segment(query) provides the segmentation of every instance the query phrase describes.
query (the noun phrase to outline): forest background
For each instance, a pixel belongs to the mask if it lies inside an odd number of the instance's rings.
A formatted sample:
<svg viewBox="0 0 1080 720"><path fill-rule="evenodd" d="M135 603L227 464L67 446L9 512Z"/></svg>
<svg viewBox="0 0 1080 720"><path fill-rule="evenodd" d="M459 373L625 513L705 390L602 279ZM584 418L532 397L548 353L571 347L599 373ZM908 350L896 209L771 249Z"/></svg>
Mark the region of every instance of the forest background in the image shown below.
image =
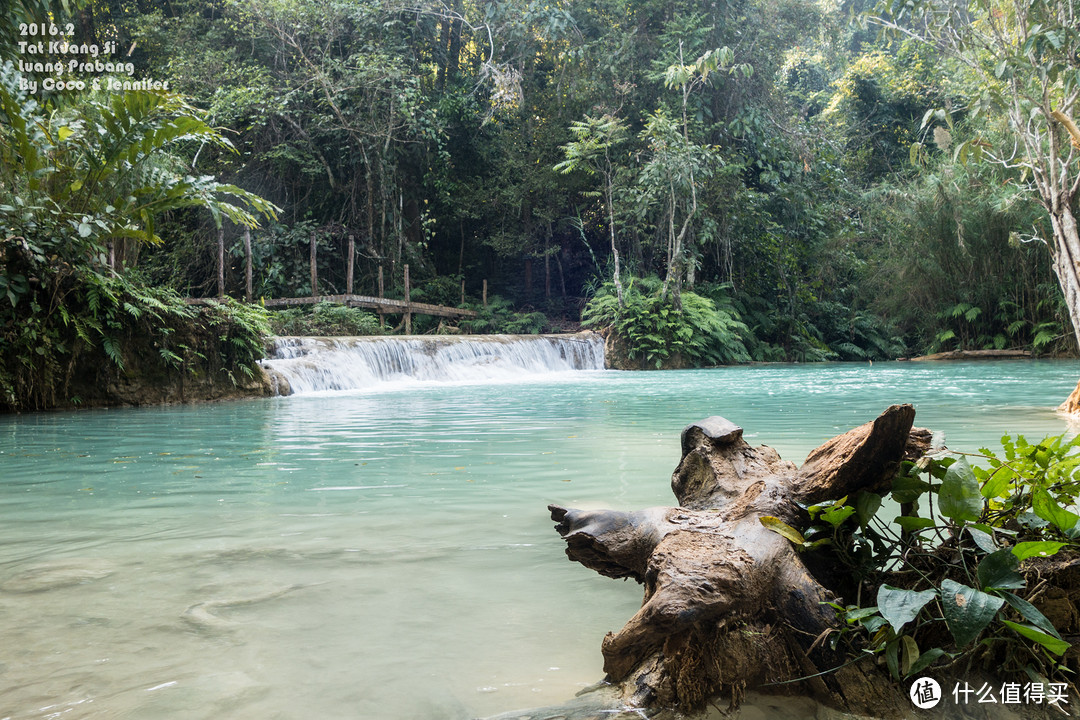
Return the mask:
<svg viewBox="0 0 1080 720"><path fill-rule="evenodd" d="M754 361L875 360L953 349L1028 349L1040 354L1076 354L1075 334L1052 262L1054 230L1023 162L1007 162L1017 131L988 98L987 78L959 54L912 37L911 3L877 8L868 0L574 0L445 0L20 0L0 29L6 67L0 75L0 225L4 227L0 257L0 404L14 410L62 403L85 364L132 365L131 346L150 343L157 362L179 368L206 361L220 373L250 373L269 320L276 332L379 332L374 316L340 307L266 314L257 299L311 295L310 247L317 246L319 294L344 293L348 238L355 238L355 292L374 295L381 271L387 297L403 297L405 265L411 269L411 300L477 309L479 317L458 324L463 331L541 332L587 326L613 328L630 358L648 367ZM28 92L19 88L19 22L69 18L79 43L115 43L138 77L168 80L174 93ZM250 231L255 303L192 308L182 298L218 295L217 244L225 237L224 290L238 299L245 294L245 227ZM448 331L438 319L417 320L413 332Z"/></svg>

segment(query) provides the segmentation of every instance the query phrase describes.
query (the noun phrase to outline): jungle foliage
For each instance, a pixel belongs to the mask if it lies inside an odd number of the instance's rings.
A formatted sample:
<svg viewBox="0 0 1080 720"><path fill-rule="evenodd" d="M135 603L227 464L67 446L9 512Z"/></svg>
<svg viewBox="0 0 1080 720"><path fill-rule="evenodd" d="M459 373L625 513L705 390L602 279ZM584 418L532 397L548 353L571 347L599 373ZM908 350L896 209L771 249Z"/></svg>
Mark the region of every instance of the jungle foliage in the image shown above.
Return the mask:
<svg viewBox="0 0 1080 720"><path fill-rule="evenodd" d="M199 112L178 96L140 92L40 102L23 88L11 61L0 66L0 262L0 406L12 409L41 408L78 400L72 382L85 370L103 361L123 373L128 357L150 343L157 351L157 360L165 367L206 370L206 365L234 382L237 373L251 375L254 362L262 356L262 336L267 330L259 310L225 302L200 311L188 306L174 290L149 284L133 269L141 247L161 242L156 223L161 216L187 208L207 209L212 217L255 226L254 212L272 216L275 207L239 187L188 173L179 155L183 146L199 142L231 149L231 143L199 117ZM205 336L196 346L193 336Z"/></svg>
<svg viewBox="0 0 1080 720"><path fill-rule="evenodd" d="M355 292L402 298L407 264L413 299L478 308L482 317L457 325L464 331L569 329L582 320L626 334L629 352L649 366L673 357L700 364L754 360L873 360L954 348L1028 348L1040 353L1075 353L1069 313L1051 263L1052 224L1031 193L1030 170L1000 160L1015 138L1007 119L984 100L985 79L968 64L902 33L878 34L857 20L880 11L865 0L829 7L805 0L729 0L715 4L626 0L447 2L308 0L20 0L0 30L15 34L19 18L69 18L81 43L116 42L141 77L168 79L177 94L19 93L17 66L6 66L0 133L3 248L0 293L8 298L4 337L19 333L25 315L53 316L49 279L109 271L197 298L217 294L217 224L225 230L224 288L235 298L245 294L243 231L250 230L254 298L346 292L346 249L355 242ZM418 332L448 331L447 323L416 317ZM1001 77L1018 76L1026 55L1013 53ZM311 288L310 247L317 248L317 288Z"/></svg>
<svg viewBox="0 0 1080 720"><path fill-rule="evenodd" d="M882 496L862 491L857 496L807 508L813 523L804 535L787 526L774 528L805 553L824 553L849 571L844 595L849 604L833 604L842 621L841 630L828 638L833 647L849 647L856 661L869 655L882 657L895 680L959 667L1024 678L1048 695L1053 687L1061 697L1075 672L1075 658L1064 657L1071 644L1063 638L1059 626L1071 619L1045 615L1032 602L1053 592L1045 585L1054 565L1075 561L1080 519L1073 511L1080 491L1080 439L1057 436L1033 444L1021 436L1004 436L998 453L985 447L975 454L939 451L916 462L904 462L884 505Z"/></svg>

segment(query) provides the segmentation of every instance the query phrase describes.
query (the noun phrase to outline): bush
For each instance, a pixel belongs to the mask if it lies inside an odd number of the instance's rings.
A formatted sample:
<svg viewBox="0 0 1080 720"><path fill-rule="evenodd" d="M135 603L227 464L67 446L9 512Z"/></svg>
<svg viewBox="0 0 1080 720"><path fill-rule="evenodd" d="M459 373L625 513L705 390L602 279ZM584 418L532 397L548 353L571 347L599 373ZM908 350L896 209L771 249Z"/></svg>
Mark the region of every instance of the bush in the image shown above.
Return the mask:
<svg viewBox="0 0 1080 720"><path fill-rule="evenodd" d="M199 307L187 304L174 290L145 286L137 275L109 276L84 269L68 276L51 276L47 286L32 288L17 304L4 303L0 316L0 407L16 411L47 408L79 400L79 388L94 393L95 378L120 373L155 377L175 371L216 376L237 386L241 381L236 372L247 378L254 377L256 364L264 354L264 336L269 333L264 309L230 300ZM53 298L60 298L50 307Z"/></svg>
<svg viewBox="0 0 1080 720"><path fill-rule="evenodd" d="M924 457L916 463L905 462L891 485L891 503L882 504L882 496L863 490L853 497L806 508L812 523L803 534L779 528L804 554L829 553L851 572L844 574L846 604L834 603L842 628L828 639L834 649L844 643L853 654L873 653L883 657L893 677L899 681L939 665L971 668L975 662L994 672L1011 672L1034 681L1068 681L1073 660L1063 654L1071 647L1050 619L1031 603L1055 581L1048 557L1075 554L1075 541L1080 535L1080 517L1074 511L1080 490L1080 439L1048 438L1034 445L1021 436L1004 436L1002 452L957 453ZM970 465L968 456L986 462L987 468Z"/></svg>
<svg viewBox="0 0 1080 720"><path fill-rule="evenodd" d="M656 277L630 278L624 293L624 306L619 309L613 283L605 283L587 304L582 316L582 326L613 329L628 344L628 358L633 359L641 357L645 363L660 368L668 360L677 357L695 366L703 366L746 362L751 360L740 333L750 332L731 305L719 308L714 300L689 292L682 292L682 309L676 308L670 297L661 297L662 282Z"/></svg>
<svg viewBox="0 0 1080 720"><path fill-rule="evenodd" d="M548 328L548 318L540 311L522 312L515 311L511 302L499 296L491 296L486 307L470 304L466 306L480 313L477 317L464 319L459 323L459 327L469 333L485 334L489 333L508 334L539 334Z"/></svg>
<svg viewBox="0 0 1080 720"><path fill-rule="evenodd" d="M313 306L274 311L268 314L269 327L275 335L355 336L362 335L375 335L383 332L376 317L373 313L356 308L324 302Z"/></svg>

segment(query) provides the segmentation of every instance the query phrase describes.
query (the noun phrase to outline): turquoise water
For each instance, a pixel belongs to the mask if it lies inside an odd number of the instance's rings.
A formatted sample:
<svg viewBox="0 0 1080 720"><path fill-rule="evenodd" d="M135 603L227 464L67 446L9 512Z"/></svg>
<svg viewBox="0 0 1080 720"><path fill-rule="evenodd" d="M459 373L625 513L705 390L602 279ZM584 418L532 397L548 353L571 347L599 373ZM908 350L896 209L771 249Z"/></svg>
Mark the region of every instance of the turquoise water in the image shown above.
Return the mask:
<svg viewBox="0 0 1080 720"><path fill-rule="evenodd" d="M743 426L751 443L767 443L797 462L825 439L870 419L894 401L915 403L917 424L944 431L951 448L975 449L1013 431L1035 437L1067 430L1053 408L1074 388L1080 368L1074 361L999 362L971 364L884 364L750 367L657 373L576 372L491 384L430 384L367 393L325 394L201 406L40 414L0 419L0 718L463 718L558 702L601 677L600 640L632 615L642 599L637 585L609 580L568 561L545 509L549 502L578 507L631 508L670 503L669 476L678 460L679 431L692 421L718 413Z"/></svg>

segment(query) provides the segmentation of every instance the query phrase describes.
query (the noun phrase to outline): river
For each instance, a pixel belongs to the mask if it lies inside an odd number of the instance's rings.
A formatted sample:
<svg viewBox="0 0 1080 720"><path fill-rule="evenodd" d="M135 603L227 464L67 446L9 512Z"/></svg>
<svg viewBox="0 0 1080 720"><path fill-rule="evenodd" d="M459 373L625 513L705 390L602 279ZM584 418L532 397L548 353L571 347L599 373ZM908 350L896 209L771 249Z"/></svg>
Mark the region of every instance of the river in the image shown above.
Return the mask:
<svg viewBox="0 0 1080 720"><path fill-rule="evenodd" d="M742 425L751 444L767 443L797 462L822 441L872 418L891 403L913 402L917 424L943 431L950 447L969 450L995 445L1006 431L1038 438L1067 430L1054 408L1076 384L1076 361L996 361L979 363L778 365L648 373L560 369L419 382L381 382L364 389L209 405L0 416L0 718L332 718L453 720L560 702L601 677L600 640L636 612L642 593L634 583L609 580L567 560L545 506L636 508L673 502L668 483L679 456L679 433L686 424L716 413Z"/></svg>

